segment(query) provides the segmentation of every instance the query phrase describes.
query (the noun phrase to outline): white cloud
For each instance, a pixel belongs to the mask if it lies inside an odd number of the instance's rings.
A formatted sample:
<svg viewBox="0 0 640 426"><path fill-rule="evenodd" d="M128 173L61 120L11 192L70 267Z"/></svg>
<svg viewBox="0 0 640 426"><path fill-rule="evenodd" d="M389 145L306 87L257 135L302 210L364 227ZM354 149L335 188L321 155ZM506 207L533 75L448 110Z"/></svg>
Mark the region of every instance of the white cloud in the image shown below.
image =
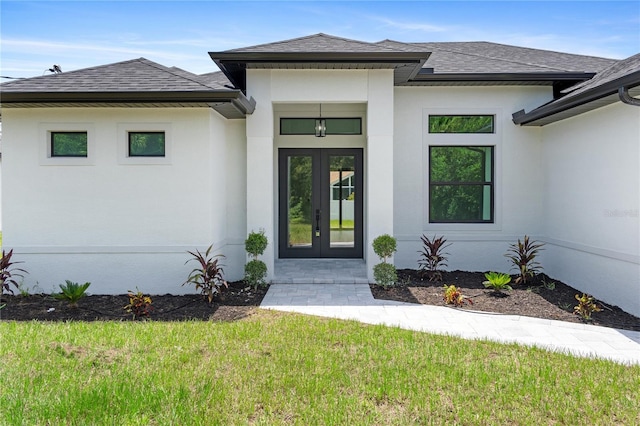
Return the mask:
<svg viewBox="0 0 640 426"><path fill-rule="evenodd" d="M388 18L378 17L371 17L370 19L377 21L381 23L383 28L385 27L401 31L416 31L424 33L439 33L453 31L454 29L453 27L449 27L437 25L433 25L428 23L403 22L392 20Z"/></svg>

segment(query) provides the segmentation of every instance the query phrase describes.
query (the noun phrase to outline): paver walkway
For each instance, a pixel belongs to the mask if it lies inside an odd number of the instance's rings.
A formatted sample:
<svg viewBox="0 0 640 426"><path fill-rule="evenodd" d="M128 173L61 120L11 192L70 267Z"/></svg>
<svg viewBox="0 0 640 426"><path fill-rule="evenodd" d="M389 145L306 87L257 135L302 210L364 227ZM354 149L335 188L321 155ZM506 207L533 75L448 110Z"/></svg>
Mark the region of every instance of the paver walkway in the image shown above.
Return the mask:
<svg viewBox="0 0 640 426"><path fill-rule="evenodd" d="M374 299L367 284L348 279L349 284L329 283L297 283L272 284L261 304L262 308L358 321L370 324L381 324L419 331L457 336L470 339L484 339L507 343L517 343L580 356L604 358L626 364L640 364L640 332L628 331L582 324L509 315L474 312L445 307L421 305Z"/></svg>

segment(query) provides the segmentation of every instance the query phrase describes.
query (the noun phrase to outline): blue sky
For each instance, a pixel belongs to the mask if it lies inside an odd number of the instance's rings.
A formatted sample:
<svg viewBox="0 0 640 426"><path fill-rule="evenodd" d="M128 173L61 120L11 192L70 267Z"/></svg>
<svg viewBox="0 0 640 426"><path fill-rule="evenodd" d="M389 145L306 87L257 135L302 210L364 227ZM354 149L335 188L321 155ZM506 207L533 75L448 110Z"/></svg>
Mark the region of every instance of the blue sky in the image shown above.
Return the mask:
<svg viewBox="0 0 640 426"><path fill-rule="evenodd" d="M170 66L176 66L198 74L217 70L207 53L304 36L319 32L371 42L387 39L402 41L484 41L613 58L624 58L640 52L640 0L612 1L363 1L344 2L324 1L42 1L38 2L1 0L0 55L0 75L14 77L38 76L54 64L58 64L66 71L142 57Z"/></svg>

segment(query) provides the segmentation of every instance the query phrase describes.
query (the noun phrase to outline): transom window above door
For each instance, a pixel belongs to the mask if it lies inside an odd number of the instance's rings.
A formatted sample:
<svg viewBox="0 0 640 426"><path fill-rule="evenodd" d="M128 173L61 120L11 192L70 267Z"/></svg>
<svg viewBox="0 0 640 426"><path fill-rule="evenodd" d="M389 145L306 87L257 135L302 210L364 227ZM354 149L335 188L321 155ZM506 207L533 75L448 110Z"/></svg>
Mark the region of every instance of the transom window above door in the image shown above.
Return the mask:
<svg viewBox="0 0 640 426"><path fill-rule="evenodd" d="M324 135L362 135L362 118L356 117L354 118L280 118L280 135L316 135L317 131L318 122L321 121L324 128Z"/></svg>

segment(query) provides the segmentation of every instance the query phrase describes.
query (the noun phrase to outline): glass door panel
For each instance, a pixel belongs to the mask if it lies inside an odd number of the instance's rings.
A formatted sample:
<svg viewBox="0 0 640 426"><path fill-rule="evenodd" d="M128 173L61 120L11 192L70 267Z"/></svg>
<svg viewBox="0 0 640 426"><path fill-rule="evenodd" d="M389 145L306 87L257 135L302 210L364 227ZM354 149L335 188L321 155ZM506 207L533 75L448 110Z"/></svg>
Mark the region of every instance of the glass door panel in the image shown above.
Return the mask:
<svg viewBox="0 0 640 426"><path fill-rule="evenodd" d="M342 156L329 155L329 182L330 226L329 245L332 249L340 247L345 248L355 246L355 203L357 195L355 191L355 159L354 155Z"/></svg>
<svg viewBox="0 0 640 426"><path fill-rule="evenodd" d="M287 157L287 223L288 247L308 248L312 247L312 156L303 156L293 155Z"/></svg>

